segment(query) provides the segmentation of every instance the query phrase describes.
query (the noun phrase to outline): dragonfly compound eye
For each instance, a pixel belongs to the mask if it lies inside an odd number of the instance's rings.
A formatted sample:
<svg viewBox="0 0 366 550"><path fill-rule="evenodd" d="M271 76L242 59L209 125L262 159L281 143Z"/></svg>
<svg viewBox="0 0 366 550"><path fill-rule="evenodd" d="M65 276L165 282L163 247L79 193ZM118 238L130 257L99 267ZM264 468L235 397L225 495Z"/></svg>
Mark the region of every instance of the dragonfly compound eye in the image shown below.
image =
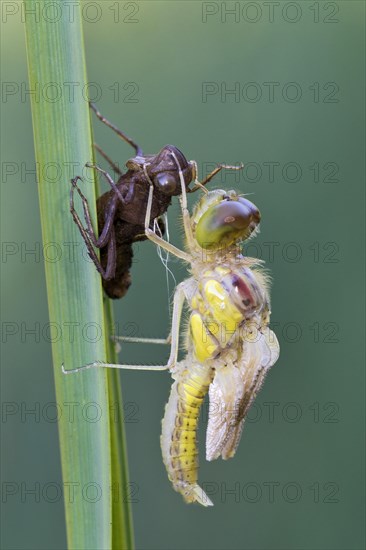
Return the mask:
<svg viewBox="0 0 366 550"><path fill-rule="evenodd" d="M209 207L199 220L197 224L195 234L197 242L202 248L215 250L223 246L229 246L233 244L237 241L241 241L247 239L260 222L260 213L256 206L245 198L240 197L236 200L230 200L224 199L219 203Z"/></svg>
<svg viewBox="0 0 366 550"><path fill-rule="evenodd" d="M176 177L174 174L167 172L161 172L155 176L154 180L158 189L162 192L167 195L174 195L177 190L178 185Z"/></svg>

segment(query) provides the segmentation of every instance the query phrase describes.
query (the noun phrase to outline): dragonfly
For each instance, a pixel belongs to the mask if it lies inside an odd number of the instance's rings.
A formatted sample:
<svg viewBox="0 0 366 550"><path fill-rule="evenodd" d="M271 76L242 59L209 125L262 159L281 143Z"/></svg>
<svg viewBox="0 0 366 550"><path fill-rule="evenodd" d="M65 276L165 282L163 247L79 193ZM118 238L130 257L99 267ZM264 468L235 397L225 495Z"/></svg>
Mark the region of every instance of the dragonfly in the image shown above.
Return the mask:
<svg viewBox="0 0 366 550"><path fill-rule="evenodd" d="M165 229L162 217L167 211L173 196L181 194L181 184L177 166L172 156L173 152L179 161L186 191L193 192L205 185L222 169L241 170L244 165L234 166L219 163L200 183L197 177L198 171L196 162L187 160L183 153L173 145L166 145L156 154L150 155L144 154L140 146L101 114L94 104L90 103L90 107L95 113L98 119L111 129L135 150L135 155L126 162L127 170L124 174L103 149L96 144L94 146L118 176L116 183L109 173L95 164L87 163L86 167L93 169L102 174L111 189L97 199L98 234L93 228L88 201L79 186L80 176L71 179L70 200L70 212L86 245L89 255L101 276L104 290L109 298L118 299L124 296L131 284L130 270L133 258L133 244L146 239L144 228L145 215L150 185L154 188L150 210L152 219L150 229L155 223L162 235ZM85 228L75 208L74 195L76 191L81 198L86 226ZM100 258L98 258L95 248L100 250ZM194 181L194 187L188 187Z"/></svg>
<svg viewBox="0 0 366 550"><path fill-rule="evenodd" d="M263 261L241 254L242 243L257 233L261 217L258 208L244 196L233 190L214 189L209 191L204 187L202 196L190 214L188 210L184 176L177 155L172 151L172 156L177 166L181 184L180 203L186 244L183 251L150 230L150 216L154 189L151 181L145 220L145 236L154 243L189 265L191 276L176 286L173 301L171 332L167 339L159 339L118 337L122 340L151 343L170 343L170 354L166 365L121 365L97 361L71 370L62 370L68 374L94 367L146 370L167 370L172 374L173 382L162 424L161 443L163 461L174 489L189 503L196 502L204 506L214 504L198 483L198 462L197 429L200 412L205 396L209 395L209 408L206 438L206 460L211 461L220 457L225 460L234 457L240 440L246 415L262 385L266 375L279 358L279 342L269 326L270 314L269 278L263 269ZM178 361L183 307L186 302L189 310L189 318L185 341L186 356Z"/></svg>

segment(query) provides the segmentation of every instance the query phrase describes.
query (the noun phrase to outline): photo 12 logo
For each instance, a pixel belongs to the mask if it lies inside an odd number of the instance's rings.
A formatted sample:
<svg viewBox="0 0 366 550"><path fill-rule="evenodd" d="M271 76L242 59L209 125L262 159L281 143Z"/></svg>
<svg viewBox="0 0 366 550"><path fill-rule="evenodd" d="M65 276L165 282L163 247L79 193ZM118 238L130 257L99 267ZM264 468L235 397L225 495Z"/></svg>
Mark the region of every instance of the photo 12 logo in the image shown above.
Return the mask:
<svg viewBox="0 0 366 550"><path fill-rule="evenodd" d="M334 24L340 22L340 8L337 2L311 2L255 1L206 1L202 2L201 13L201 21L205 24L219 22L226 24L234 24L275 23L284 22L290 24L298 23L302 21L315 23Z"/></svg>
<svg viewBox="0 0 366 550"><path fill-rule="evenodd" d="M222 504L245 503L252 504L265 503L272 504L281 502L293 505L302 502L321 504L336 504L340 502L340 487L338 483L334 481L328 481L322 482L318 481L306 483L295 481L272 481L236 481L231 484L226 482L206 481L201 484L207 496L211 497L216 495L216 501L221 501Z"/></svg>
<svg viewBox="0 0 366 550"><path fill-rule="evenodd" d="M122 83L118 82L107 83L89 82L83 85L79 82L75 81L61 82L35 82L33 88L30 88L28 82L4 81L1 84L1 103L14 102L26 103L32 97L35 103L53 103L62 102L73 103L81 98L84 102L99 102L102 98L111 99L115 103L139 103L139 96L140 88L138 83L131 81Z"/></svg>
<svg viewBox="0 0 366 550"><path fill-rule="evenodd" d="M286 103L293 104L302 101L306 101L314 103L337 104L340 102L340 87L337 82L332 81L321 83L317 81L308 83L292 81L285 82L275 81L265 81L261 82L253 81L244 82L236 81L203 81L201 87L201 97L202 103L206 103L214 101L224 103L268 103L272 104L277 103Z"/></svg>
<svg viewBox="0 0 366 550"><path fill-rule="evenodd" d="M44 503L53 504L63 501L68 504L80 505L81 501L85 504L94 504L102 500L107 496L108 500L112 496L112 502L125 502L138 503L140 488L138 484L134 482L129 482L122 485L116 482L108 487L103 487L99 482L91 481L84 483L77 481L62 481L64 482L52 481L44 482L36 481L32 482L26 481L17 482L13 481L3 481L1 486L2 500L3 504L12 504L17 501L25 504Z"/></svg>
<svg viewBox="0 0 366 550"><path fill-rule="evenodd" d="M33 18L36 23L46 22L49 23L56 23L62 20L70 23L74 23L76 18L77 10L81 10L81 17L83 22L89 24L95 24L104 20L118 24L135 24L140 22L139 16L141 7L141 3L130 1L111 1L105 0L97 2L93 1L80 2L73 0L65 0L61 2L43 1L33 2L31 8L26 2L14 1L5 1L1 2L1 20L3 24L16 18L20 22L24 23L27 18Z"/></svg>

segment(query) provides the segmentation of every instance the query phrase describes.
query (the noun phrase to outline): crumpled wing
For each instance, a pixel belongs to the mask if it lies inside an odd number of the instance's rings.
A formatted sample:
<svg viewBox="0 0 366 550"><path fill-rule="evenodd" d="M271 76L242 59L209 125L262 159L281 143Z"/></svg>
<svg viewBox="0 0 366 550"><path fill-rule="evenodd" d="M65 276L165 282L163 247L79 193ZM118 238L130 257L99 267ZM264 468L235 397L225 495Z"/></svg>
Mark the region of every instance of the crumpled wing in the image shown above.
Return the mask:
<svg viewBox="0 0 366 550"><path fill-rule="evenodd" d="M221 455L224 460L233 457L239 443L245 417L255 397L258 392L269 369L277 361L279 354L279 346L276 336L267 326L260 332L255 331L255 336L245 338L242 349L235 360L230 361L216 369L214 380L209 387L209 397L210 401L209 416L206 438L206 459L210 461L216 459Z"/></svg>

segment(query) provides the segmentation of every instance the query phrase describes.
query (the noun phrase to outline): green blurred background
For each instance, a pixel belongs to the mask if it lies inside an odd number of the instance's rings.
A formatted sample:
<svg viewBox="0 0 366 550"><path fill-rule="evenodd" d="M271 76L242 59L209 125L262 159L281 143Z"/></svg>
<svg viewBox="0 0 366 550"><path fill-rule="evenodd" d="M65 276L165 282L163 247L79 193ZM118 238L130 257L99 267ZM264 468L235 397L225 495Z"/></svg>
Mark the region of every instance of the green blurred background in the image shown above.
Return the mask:
<svg viewBox="0 0 366 550"><path fill-rule="evenodd" d="M169 484L159 450L160 425L171 382L168 373L122 373L136 543L138 549L358 549L364 547L364 210L364 2L193 2L189 1L109 2L84 3L85 37L90 93L104 115L140 143L146 152L156 152L168 142L177 145L189 159L196 159L203 174L211 162L245 162L246 168L238 179L233 172L215 180L215 186L235 187L251 196L262 212L261 232L247 252L264 258L273 277L272 322L281 344L281 357L270 373L250 415L235 459L208 463L203 459L207 406L203 412L200 433L201 483L207 486L216 507L209 509L185 505ZM52 421L55 399L50 345L47 331L48 315L42 253L26 255L26 249L37 249L41 242L37 188L34 174L24 172L35 168L29 96L23 93L27 83L26 53L20 11L10 16L3 3L3 54L2 143L2 298L3 346L2 379L2 482L16 494L3 493L3 548L65 549L63 501L52 488L62 484L56 423ZM114 306L119 333L133 331L142 336L164 337L169 329L168 295L165 271L152 244L143 243L136 247L132 286L126 298ZM93 119L96 141L122 166L132 153L129 147ZM119 355L126 362L162 364L167 358L168 349L129 345ZM179 213L176 202L169 212L171 241L181 244ZM178 281L185 277L185 270L172 260L169 265ZM237 87L239 97L224 93ZM36 495L25 492L35 487ZM224 11L235 8L236 15Z"/></svg>

